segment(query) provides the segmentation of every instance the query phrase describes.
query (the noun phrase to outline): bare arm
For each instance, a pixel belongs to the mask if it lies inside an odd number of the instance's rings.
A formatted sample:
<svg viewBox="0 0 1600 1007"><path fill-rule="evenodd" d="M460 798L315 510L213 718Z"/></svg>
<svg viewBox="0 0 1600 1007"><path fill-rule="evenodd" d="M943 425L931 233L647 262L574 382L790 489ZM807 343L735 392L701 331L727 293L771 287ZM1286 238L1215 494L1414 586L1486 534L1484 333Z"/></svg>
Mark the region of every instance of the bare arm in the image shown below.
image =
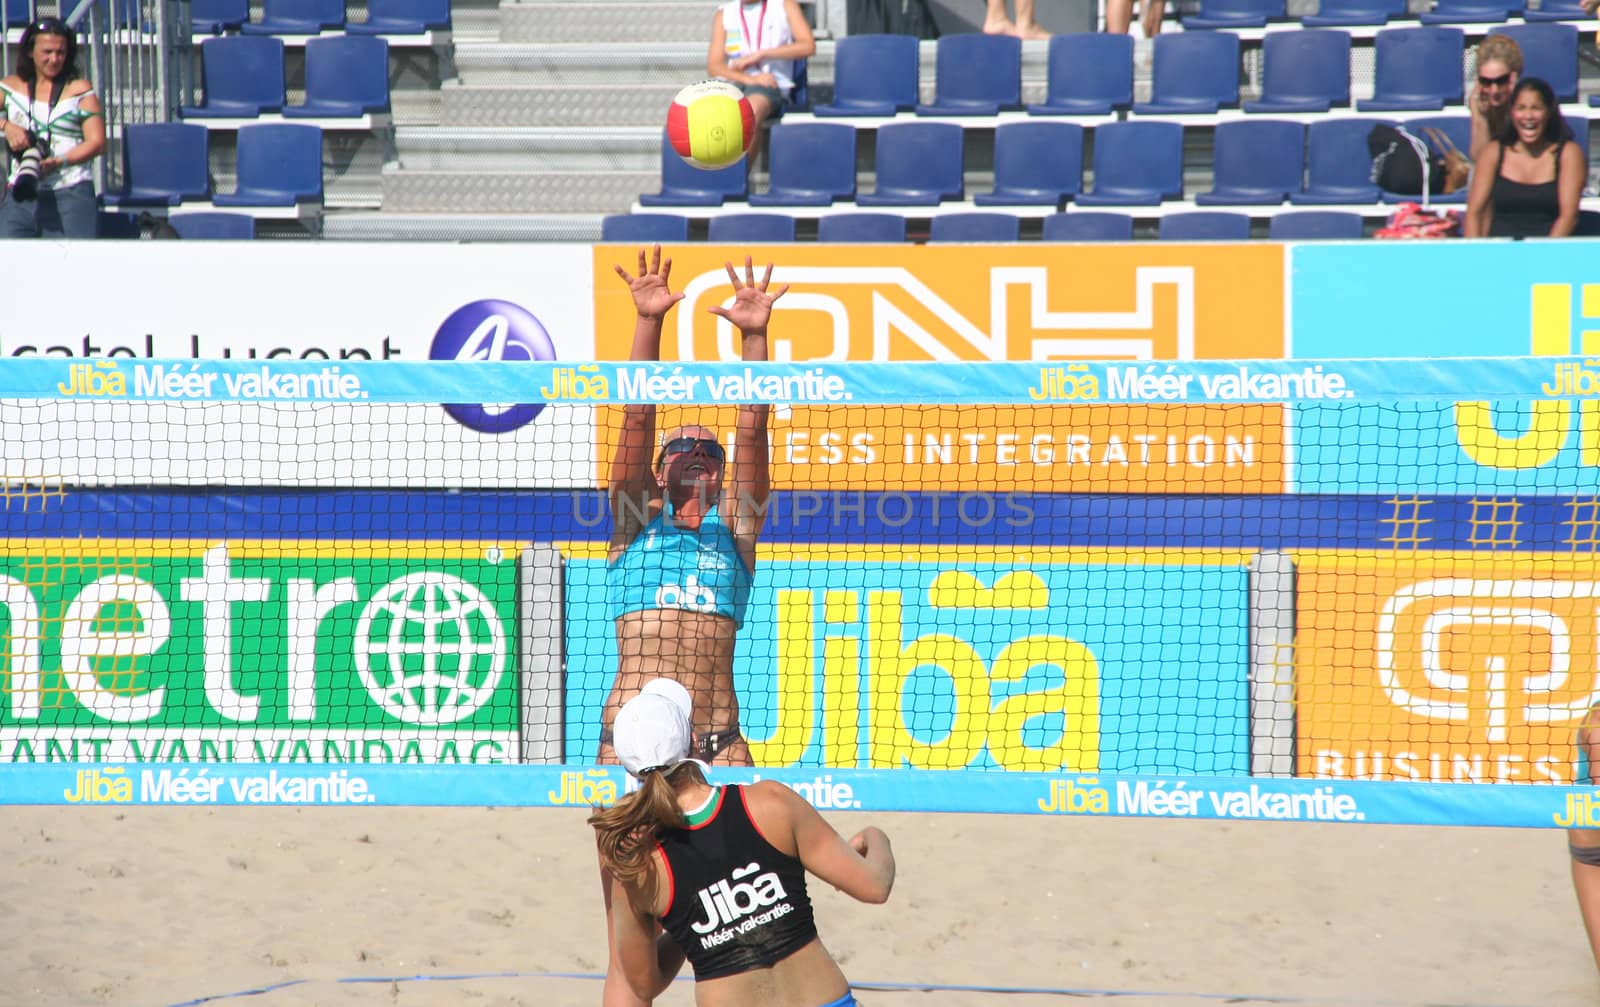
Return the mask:
<svg viewBox="0 0 1600 1007"><path fill-rule="evenodd" d="M763 50L758 54L762 61L773 59L796 60L810 58L815 52L815 43L813 33L797 0L785 0L785 15L793 41L785 45Z"/></svg>
<svg viewBox="0 0 1600 1007"><path fill-rule="evenodd" d="M798 858L809 872L859 901L880 904L888 899L895 881L896 865L888 837L880 829L869 827L847 841L834 830L810 804L782 784L767 781L750 788L771 788L761 794L762 798L772 801L790 821Z"/></svg>
<svg viewBox="0 0 1600 1007"><path fill-rule="evenodd" d="M92 114L82 122L83 138L82 142L67 150L58 150L40 166L46 170L54 170L65 164L83 164L102 154L105 144L105 122L101 103L95 95L88 95L79 105L84 111Z"/></svg>
<svg viewBox="0 0 1600 1007"><path fill-rule="evenodd" d="M683 965L685 957L682 951L665 933L661 933L655 917L639 908L638 903L649 899L644 892L613 879L612 922L613 936L623 967L625 977L637 996L646 1001L653 1000L669 986Z"/></svg>
<svg viewBox="0 0 1600 1007"><path fill-rule="evenodd" d="M1463 236L1470 238L1487 236L1492 219L1491 191L1498 164L1498 144L1491 142L1477 155L1468 195L1468 205L1463 224Z"/></svg>
<svg viewBox="0 0 1600 1007"><path fill-rule="evenodd" d="M1489 134L1487 97L1479 86L1474 84L1467 96L1466 105L1469 112L1470 130L1468 156L1475 161L1491 138Z"/></svg>
<svg viewBox="0 0 1600 1007"><path fill-rule="evenodd" d="M610 547L613 558L631 542L648 520L649 506L661 493L653 472L655 406L647 404L623 405L623 422L609 478L609 500L614 523ZM629 359L635 361L658 361L665 314L685 295L669 291L671 259L662 260L660 245L655 246L648 262L644 249L639 252L637 276L631 276L618 264L615 272L628 284L638 314Z"/></svg>
<svg viewBox="0 0 1600 1007"><path fill-rule="evenodd" d="M1570 236L1576 228L1582 191L1587 179L1587 165L1577 142L1562 143L1560 151L1558 198L1559 212L1549 234L1553 237Z"/></svg>

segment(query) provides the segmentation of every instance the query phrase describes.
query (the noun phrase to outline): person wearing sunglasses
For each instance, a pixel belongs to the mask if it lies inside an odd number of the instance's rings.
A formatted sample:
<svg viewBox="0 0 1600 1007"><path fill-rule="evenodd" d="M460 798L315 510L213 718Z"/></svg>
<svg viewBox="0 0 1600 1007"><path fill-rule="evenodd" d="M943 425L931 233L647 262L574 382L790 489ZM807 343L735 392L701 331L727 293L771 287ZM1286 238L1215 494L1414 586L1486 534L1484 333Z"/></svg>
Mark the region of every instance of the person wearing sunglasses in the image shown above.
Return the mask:
<svg viewBox="0 0 1600 1007"><path fill-rule="evenodd" d="M1509 119L1510 97L1520 78L1523 68L1523 55L1517 43L1506 35L1490 34L1478 46L1476 52L1476 79L1466 99L1470 117L1470 138L1468 157L1475 162L1486 146L1505 130Z"/></svg>
<svg viewBox="0 0 1600 1007"><path fill-rule="evenodd" d="M613 687L602 709L599 762L616 763L612 726L619 711L651 680L665 677L682 685L692 698L695 758L749 767L752 756L739 728L739 705L732 676L736 636L743 624L770 487L767 405L740 405L730 451L715 429L684 424L657 440L655 405L632 404L622 407L622 424L611 466L608 492L613 524L608 556L607 595L616 630L618 665ZM616 272L628 286L637 314L630 360L658 362L665 317L684 295L670 290L671 261L656 248L639 252L636 275L617 265ZM740 330L743 361L768 360L767 328L774 304L789 288L771 289L772 265L759 277L747 255L742 275L728 262L733 300L708 309ZM604 874L610 955L602 1002L607 1007L642 1004L622 976L611 931L611 881Z"/></svg>
<svg viewBox="0 0 1600 1007"><path fill-rule="evenodd" d="M98 232L98 212L91 162L104 151L105 129L102 107L89 81L80 74L77 63L78 46L75 32L58 18L46 17L25 27L17 49L16 72L0 81L4 99L4 134L12 159L7 191L0 205L0 238L95 238Z"/></svg>

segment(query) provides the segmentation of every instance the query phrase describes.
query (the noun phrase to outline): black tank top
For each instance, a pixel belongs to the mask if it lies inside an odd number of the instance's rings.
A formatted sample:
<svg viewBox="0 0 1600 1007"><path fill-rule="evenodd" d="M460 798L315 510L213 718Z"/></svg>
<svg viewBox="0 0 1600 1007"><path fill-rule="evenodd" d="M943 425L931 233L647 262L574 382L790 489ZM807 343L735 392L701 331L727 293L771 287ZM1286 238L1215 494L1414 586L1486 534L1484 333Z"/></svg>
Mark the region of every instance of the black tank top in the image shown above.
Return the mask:
<svg viewBox="0 0 1600 1007"><path fill-rule="evenodd" d="M1565 140L1559 140L1555 146L1556 177L1549 182L1532 184L1517 182L1504 177L1499 173L1506 146L1501 143L1491 195L1492 216L1489 237L1547 237L1560 212L1558 186L1561 152Z"/></svg>
<svg viewBox="0 0 1600 1007"><path fill-rule="evenodd" d="M685 953L699 981L765 968L794 953L818 937L801 862L768 844L752 821L744 800L744 787L730 785L719 789L713 815L700 825L665 833L659 841L670 872L671 898L662 922L666 931Z"/></svg>

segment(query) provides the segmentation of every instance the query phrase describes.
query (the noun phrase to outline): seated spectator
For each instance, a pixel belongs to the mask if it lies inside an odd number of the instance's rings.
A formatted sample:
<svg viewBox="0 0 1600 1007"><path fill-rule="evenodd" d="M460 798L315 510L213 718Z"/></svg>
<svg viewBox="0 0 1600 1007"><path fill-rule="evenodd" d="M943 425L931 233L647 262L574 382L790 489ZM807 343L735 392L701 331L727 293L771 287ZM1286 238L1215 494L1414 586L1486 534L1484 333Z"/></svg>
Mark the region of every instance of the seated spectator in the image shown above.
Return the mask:
<svg viewBox="0 0 1600 1007"><path fill-rule="evenodd" d="M1518 83L1524 64L1520 46L1511 38L1504 35L1489 35L1478 46L1476 52L1476 80L1467 96L1471 130L1468 156L1475 161L1486 145L1503 131L1507 125L1510 95Z"/></svg>
<svg viewBox="0 0 1600 1007"><path fill-rule="evenodd" d="M1050 38L1050 33L1038 25L1034 18L1034 0L1015 0L1016 17L1014 21L1007 15L1006 0L987 0L986 15L982 29L984 33L1010 35L1023 39L1043 40Z"/></svg>
<svg viewBox="0 0 1600 1007"><path fill-rule="evenodd" d="M1572 235L1577 222L1581 192L1587 180L1587 166L1581 147L1571 140L1551 87L1539 77L1522 78L1511 94L1507 126L1485 145L1474 166L1464 231L1466 237L1532 237Z"/></svg>
<svg viewBox="0 0 1600 1007"><path fill-rule="evenodd" d="M80 74L76 59L78 46L75 32L56 17L43 17L26 26L18 44L16 73L0 81L4 94L4 134L13 162L4 201L0 205L0 238L96 238L98 231L98 210L90 162L102 153L105 143L105 126L101 105L89 81Z"/></svg>
<svg viewBox="0 0 1600 1007"><path fill-rule="evenodd" d="M758 131L750 152L752 159L759 141L759 127L788 101L794 86L795 62L812 56L816 49L813 34L797 0L745 2L730 0L714 16L707 69L710 76L737 85L751 103Z"/></svg>

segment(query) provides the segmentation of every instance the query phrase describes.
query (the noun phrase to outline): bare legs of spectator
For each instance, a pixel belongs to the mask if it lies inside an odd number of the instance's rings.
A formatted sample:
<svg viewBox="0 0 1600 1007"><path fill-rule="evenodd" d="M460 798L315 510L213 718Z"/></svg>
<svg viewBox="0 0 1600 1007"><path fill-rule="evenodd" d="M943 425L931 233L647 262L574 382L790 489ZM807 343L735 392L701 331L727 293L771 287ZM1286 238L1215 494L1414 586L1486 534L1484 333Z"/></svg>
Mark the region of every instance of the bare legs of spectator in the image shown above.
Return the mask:
<svg viewBox="0 0 1600 1007"><path fill-rule="evenodd" d="M1009 34L1024 39L1048 39L1050 34L1038 25L1034 18L1034 0L1015 0L1016 17L1014 22L1007 14L1005 0L986 0L986 13L982 31L988 34Z"/></svg>
<svg viewBox="0 0 1600 1007"><path fill-rule="evenodd" d="M1107 0L1105 8L1105 29L1108 33L1127 34L1131 27L1133 8L1133 0ZM1143 0L1141 26L1144 36L1152 39L1160 33L1165 11L1165 0Z"/></svg>

